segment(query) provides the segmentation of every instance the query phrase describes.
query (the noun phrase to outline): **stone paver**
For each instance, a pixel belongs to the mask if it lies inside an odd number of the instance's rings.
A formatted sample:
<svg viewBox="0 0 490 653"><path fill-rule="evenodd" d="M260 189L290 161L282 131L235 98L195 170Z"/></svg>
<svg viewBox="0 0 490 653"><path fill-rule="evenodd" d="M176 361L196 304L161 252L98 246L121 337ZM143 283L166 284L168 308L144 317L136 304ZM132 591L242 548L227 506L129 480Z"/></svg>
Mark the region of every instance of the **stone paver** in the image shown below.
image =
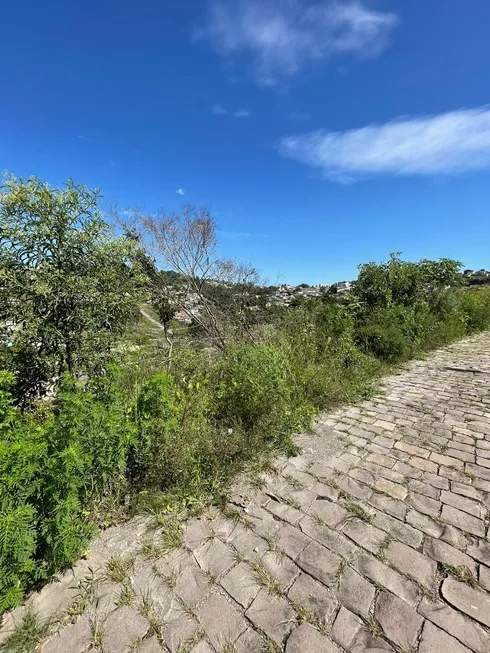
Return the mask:
<svg viewBox="0 0 490 653"><path fill-rule="evenodd" d="M326 585L331 586L333 585L340 567L341 561L340 557L332 553L327 549L316 542L311 542L305 549L297 559L297 563L301 569Z"/></svg>
<svg viewBox="0 0 490 653"><path fill-rule="evenodd" d="M308 623L303 623L292 633L288 639L286 646L286 653L341 653L341 650L331 641Z"/></svg>
<svg viewBox="0 0 490 653"><path fill-rule="evenodd" d="M360 546L375 554L378 553L382 545L386 539L386 533L370 524L357 519L351 521L344 527L343 531L346 535Z"/></svg>
<svg viewBox="0 0 490 653"><path fill-rule="evenodd" d="M132 607L128 606L124 606L117 610L113 611L102 624L103 636L103 648L110 653L125 653L130 646L136 641L143 638L149 627L148 621Z"/></svg>
<svg viewBox="0 0 490 653"><path fill-rule="evenodd" d="M374 614L382 628L384 634L389 640L404 650L412 650L416 642L424 620L414 609L408 606L405 602L388 592L382 591L378 597Z"/></svg>
<svg viewBox="0 0 490 653"><path fill-rule="evenodd" d="M264 590L261 591L245 614L251 622L261 630L277 645L282 645L286 635L290 632L294 625L296 617L296 613L285 598L275 596L271 596Z"/></svg>
<svg viewBox="0 0 490 653"><path fill-rule="evenodd" d="M90 642L92 633L90 622L87 616L83 616L74 624L66 627L43 647L43 653L65 653L70 650L70 653L83 653L87 647L87 642Z"/></svg>
<svg viewBox="0 0 490 653"><path fill-rule="evenodd" d="M385 552L386 559L397 569L403 573L412 577L427 587L431 587L434 580L437 569L437 565L435 561L402 543L394 541L389 544Z"/></svg>
<svg viewBox="0 0 490 653"><path fill-rule="evenodd" d="M347 566L341 575L337 595L339 602L351 611L356 613L363 617L368 615L375 596L375 586L369 582L366 578L351 568Z"/></svg>
<svg viewBox="0 0 490 653"><path fill-rule="evenodd" d="M478 589L474 589L468 585L457 581L451 578L447 578L442 585L442 596L454 607L460 610L482 624L490 627L490 593L482 591Z"/></svg>
<svg viewBox="0 0 490 653"><path fill-rule="evenodd" d="M463 644L476 653L488 653L489 649L489 637L487 633L475 623L447 605L441 602L430 601L424 598L417 609L419 613L434 624L456 638Z"/></svg>
<svg viewBox="0 0 490 653"><path fill-rule="evenodd" d="M461 644L458 640L448 635L445 631L438 628L426 620L423 630L419 648L419 653L440 653L441 651L445 653L469 653L469 649Z"/></svg>
<svg viewBox="0 0 490 653"><path fill-rule="evenodd" d="M380 653L385 650L393 652L394 650L387 642L378 637L372 635L361 619L342 606L332 627L331 638L344 649L351 653L355 653L363 651L375 651Z"/></svg>
<svg viewBox="0 0 490 653"><path fill-rule="evenodd" d="M98 624L104 652L139 650L143 653L189 651L193 653L220 653L225 650L252 653L272 648L288 653L352 653L394 651L426 653L490 653L490 333L485 333L430 354L426 360L411 362L404 371L384 380L382 394L319 416L313 434L298 436L299 456L276 460L276 472L265 474L259 491L240 478L229 501L237 518L227 518L215 508L185 524L182 548L158 559L147 560L141 551L144 540L158 538L146 516L103 532L93 543L90 556L51 584L27 598L26 605L5 616L0 627L0 644L7 638L29 608L54 624L42 646L42 653L88 653ZM113 556L128 557L136 563L123 582L113 583L104 578L106 563Z"/></svg>
<svg viewBox="0 0 490 653"><path fill-rule="evenodd" d="M236 641L234 645L234 650L238 653L255 653L256 651L260 651L263 647L263 639L256 631L249 627Z"/></svg>
<svg viewBox="0 0 490 653"><path fill-rule="evenodd" d="M446 542L429 537L427 537L424 544L423 551L427 556L435 560L444 564L460 567L466 567L471 570L474 575L476 574L476 564L471 558Z"/></svg>
<svg viewBox="0 0 490 653"><path fill-rule="evenodd" d="M324 622L328 622L337 608L337 602L332 592L321 583L315 580L309 575L302 573L296 580L288 592L287 596L293 606L305 606L311 610L317 618Z"/></svg>
<svg viewBox="0 0 490 653"><path fill-rule="evenodd" d="M233 643L238 638L240 634L246 630L247 623L238 609L224 596L218 593L214 593L200 606L198 616L200 624L213 646L218 649L229 643Z"/></svg>
<svg viewBox="0 0 490 653"><path fill-rule="evenodd" d="M363 555L358 558L355 564L358 571L376 584L389 590L408 604L412 606L416 606L419 596L418 588L415 584L387 565L370 555Z"/></svg>
<svg viewBox="0 0 490 653"><path fill-rule="evenodd" d="M260 587L257 583L251 567L246 562L241 562L225 575L221 580L221 585L230 596L244 608L247 609L260 591Z"/></svg>

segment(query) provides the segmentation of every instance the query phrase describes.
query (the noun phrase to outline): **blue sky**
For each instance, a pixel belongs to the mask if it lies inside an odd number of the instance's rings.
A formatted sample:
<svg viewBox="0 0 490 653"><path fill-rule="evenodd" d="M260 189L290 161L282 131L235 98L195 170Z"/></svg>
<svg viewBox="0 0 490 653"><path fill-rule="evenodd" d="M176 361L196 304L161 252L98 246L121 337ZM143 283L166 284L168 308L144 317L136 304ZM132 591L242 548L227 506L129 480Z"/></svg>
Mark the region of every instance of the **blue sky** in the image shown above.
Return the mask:
<svg viewBox="0 0 490 653"><path fill-rule="evenodd" d="M358 262L386 259L390 251L402 251L406 258L450 256L461 259L467 267L490 267L490 6L488 0L139 0L87 0L82 3L24 1L3 6L0 28L0 56L3 63L0 109L0 167L20 176L37 175L56 185L70 177L102 190L106 203L117 198L122 206L176 210L185 202L211 206L219 224L222 253L255 264L270 282L315 283L354 278Z"/></svg>

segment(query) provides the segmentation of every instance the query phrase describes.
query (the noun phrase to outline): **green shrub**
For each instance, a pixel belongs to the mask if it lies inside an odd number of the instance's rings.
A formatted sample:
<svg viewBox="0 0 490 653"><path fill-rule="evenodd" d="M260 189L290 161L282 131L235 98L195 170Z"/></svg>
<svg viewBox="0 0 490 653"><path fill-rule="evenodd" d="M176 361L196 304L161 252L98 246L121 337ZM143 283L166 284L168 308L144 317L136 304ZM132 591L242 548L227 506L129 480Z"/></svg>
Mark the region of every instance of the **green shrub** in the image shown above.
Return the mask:
<svg viewBox="0 0 490 653"><path fill-rule="evenodd" d="M231 350L223 358L218 370L218 383L216 399L216 417L231 427L237 424L248 432L260 432L265 441L281 443L283 438L287 439L292 431L305 426L305 417L309 412L309 408L305 401L293 393L293 380L290 369L280 351L273 347L242 345Z"/></svg>
<svg viewBox="0 0 490 653"><path fill-rule="evenodd" d="M35 562L37 513L30 500L36 493L42 473L42 462L45 458L46 447L41 437L29 422L25 422L13 407L9 390L13 383L13 376L3 371L0 374L0 432L2 436L0 443L0 613L20 603L23 597L24 589L35 577Z"/></svg>
<svg viewBox="0 0 490 653"><path fill-rule="evenodd" d="M362 325L358 330L357 337L358 342L365 353L380 359L385 362L392 363L409 359L413 352L413 342L407 339L400 325L390 320L379 320Z"/></svg>
<svg viewBox="0 0 490 653"><path fill-rule="evenodd" d="M0 374L0 525L0 612L19 603L26 588L76 560L94 530L93 522L89 519L91 505L111 492L116 496L124 484L126 467L126 454L133 432L128 424L127 410L114 388L113 380L105 379L105 387L92 390L77 388L69 377L62 382L52 414L42 415L23 413L13 407L9 387L12 383L12 376L4 372Z"/></svg>
<svg viewBox="0 0 490 653"><path fill-rule="evenodd" d="M357 342L364 352L388 363L407 360L415 354L417 339L420 334L420 323L418 319L416 307L408 307L401 305L393 305L389 308L385 308L372 311L364 311L360 320L356 333Z"/></svg>
<svg viewBox="0 0 490 653"><path fill-rule="evenodd" d="M474 289L464 291L459 294L461 309L464 314L468 333L472 333L484 330L490 328L490 289L486 288Z"/></svg>
<svg viewBox="0 0 490 653"><path fill-rule="evenodd" d="M138 437L130 458L130 472L137 489L141 490L144 503L152 503L152 493L164 493L170 502L177 500L185 504L196 502L207 496L219 493L224 485L257 453L257 448L250 446L252 436L239 427L231 429L215 418L214 393L205 372L212 372L212 368L205 369L199 356L185 356L176 379L166 372L159 373L150 378L143 387L137 402Z"/></svg>
<svg viewBox="0 0 490 653"><path fill-rule="evenodd" d="M340 305L331 300L326 301L309 301L305 306L286 312L272 340L282 353L283 359L287 361L295 395L302 401L318 410L330 407L342 401L350 401L371 391L373 378L379 375L380 365L373 359L363 354L355 345L353 340L354 324L353 316L346 306Z"/></svg>
<svg viewBox="0 0 490 653"><path fill-rule="evenodd" d="M133 452L130 472L138 487L143 487L147 485L161 489L174 486L179 469L175 469L175 460L171 457L172 443L180 435L179 424L179 419L181 411L179 393L173 379L167 372L163 371L153 376L144 384L138 397L136 414L138 434Z"/></svg>

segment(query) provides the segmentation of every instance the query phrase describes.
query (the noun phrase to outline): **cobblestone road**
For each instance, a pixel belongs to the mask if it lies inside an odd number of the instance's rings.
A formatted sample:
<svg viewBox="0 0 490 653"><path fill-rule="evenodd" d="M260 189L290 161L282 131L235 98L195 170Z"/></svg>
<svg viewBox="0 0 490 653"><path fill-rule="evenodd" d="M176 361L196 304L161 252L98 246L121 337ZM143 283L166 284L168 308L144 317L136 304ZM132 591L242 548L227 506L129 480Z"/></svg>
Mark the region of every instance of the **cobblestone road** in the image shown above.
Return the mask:
<svg viewBox="0 0 490 653"><path fill-rule="evenodd" d="M384 380L384 393L371 400L321 416L314 435L298 438L303 453L294 459L277 461L277 472L266 477L261 489L238 489L226 517L213 511L186 524L183 547L165 556L155 558L160 532L150 530L149 520L139 519L105 532L95 544L89 559L30 599L28 604L44 618L52 618L53 628L42 653L126 652L253 653L257 652L316 653L363 652L490 653L490 551L488 511L490 507L490 337L488 332L432 354L427 360L414 362L402 373ZM4 618L0 640L6 636L25 611L25 607Z"/></svg>

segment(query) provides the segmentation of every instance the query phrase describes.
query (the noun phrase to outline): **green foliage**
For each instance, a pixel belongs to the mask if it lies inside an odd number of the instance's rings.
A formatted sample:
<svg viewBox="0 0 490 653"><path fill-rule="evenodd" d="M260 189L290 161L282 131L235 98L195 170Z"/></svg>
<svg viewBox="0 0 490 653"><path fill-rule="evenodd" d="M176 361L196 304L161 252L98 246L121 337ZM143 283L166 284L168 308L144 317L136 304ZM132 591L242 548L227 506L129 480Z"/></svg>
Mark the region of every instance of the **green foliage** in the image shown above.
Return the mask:
<svg viewBox="0 0 490 653"><path fill-rule="evenodd" d="M370 309L387 308L393 305L411 306L426 299L434 290L457 285L460 281L459 271L461 267L460 262L444 258L437 261L423 259L418 263L401 261L398 254L391 254L389 262L378 264L372 262L359 266L359 276L354 288L354 293L362 304Z"/></svg>
<svg viewBox="0 0 490 653"><path fill-rule="evenodd" d="M172 377L167 372L163 371L151 377L144 385L137 400L138 440L134 448L131 472L135 483L141 487L148 486L164 489L175 484L179 473L172 456L173 444L178 435L179 418L181 411L178 390Z"/></svg>
<svg viewBox="0 0 490 653"><path fill-rule="evenodd" d="M372 386L371 381L380 372L380 366L376 361L360 352L354 344L354 321L351 313L347 307L336 302L333 296L329 296L325 299L309 301L303 306L286 313L273 336L274 341L280 349L288 363L293 383L294 392L316 408L321 409L334 405L341 401L350 401L369 392Z"/></svg>
<svg viewBox="0 0 490 653"><path fill-rule="evenodd" d="M304 416L309 414L307 403L298 401L292 390L293 382L287 363L280 351L273 347L242 345L229 351L222 359L218 372L218 385L216 407L216 415L219 420L231 426L236 424L248 431L259 431L272 441L281 442L281 438L295 429L305 426Z"/></svg>
<svg viewBox="0 0 490 653"><path fill-rule="evenodd" d="M41 463L46 453L46 448L32 424L24 421L12 406L9 387L14 382L11 374L0 372L0 432L2 436L0 443L0 614L5 610L16 605L22 600L24 587L35 574L34 556L36 547L36 509L28 502L38 487L41 471Z"/></svg>
<svg viewBox="0 0 490 653"><path fill-rule="evenodd" d="M69 180L65 189L53 189L34 176L25 181L9 176L0 190L0 353L5 365L16 374L15 396L25 405L33 397L42 395L67 371L71 373L94 373L102 370L106 358L117 337L134 314L137 288L142 281L137 266L133 265L135 245L130 238L115 238L102 218L98 208L98 191L92 191Z"/></svg>
<svg viewBox="0 0 490 653"><path fill-rule="evenodd" d="M12 381L11 374L1 373L0 378L0 415L4 416L0 424L0 534L0 612L19 603L27 586L76 560L94 529L90 519L90 507L93 502L102 500L109 492L116 495L124 488L127 452L134 429L128 421L128 407L114 385L114 374L110 374L92 390L79 388L68 378L61 384L52 414L46 417L20 412L14 408L7 387Z"/></svg>
<svg viewBox="0 0 490 653"><path fill-rule="evenodd" d="M383 308L372 312L356 330L356 339L358 343L365 352L384 361L391 363L408 359L413 355L416 335L416 319L413 309L402 306L393 306L389 308Z"/></svg>
<svg viewBox="0 0 490 653"><path fill-rule="evenodd" d="M465 316L467 332L472 333L484 330L490 328L490 288L479 288L465 291L460 294L460 300L461 308Z"/></svg>
<svg viewBox="0 0 490 653"><path fill-rule="evenodd" d="M38 653L41 645L48 636L51 629L51 622L41 619L35 612L29 611L24 616L22 620L13 633L6 638L1 648L4 653Z"/></svg>
<svg viewBox="0 0 490 653"><path fill-rule="evenodd" d="M471 329L467 329L467 315L463 304L471 305L472 300L456 288L461 280L459 273L461 263L448 259L436 261L405 262L393 253L388 262L381 264L370 263L360 266L360 274L354 289L356 325L356 342L364 352L388 363L394 363L408 359L420 352L445 344L465 335ZM481 303L477 300L472 314L478 322L476 306ZM480 324L485 322L484 314Z"/></svg>

